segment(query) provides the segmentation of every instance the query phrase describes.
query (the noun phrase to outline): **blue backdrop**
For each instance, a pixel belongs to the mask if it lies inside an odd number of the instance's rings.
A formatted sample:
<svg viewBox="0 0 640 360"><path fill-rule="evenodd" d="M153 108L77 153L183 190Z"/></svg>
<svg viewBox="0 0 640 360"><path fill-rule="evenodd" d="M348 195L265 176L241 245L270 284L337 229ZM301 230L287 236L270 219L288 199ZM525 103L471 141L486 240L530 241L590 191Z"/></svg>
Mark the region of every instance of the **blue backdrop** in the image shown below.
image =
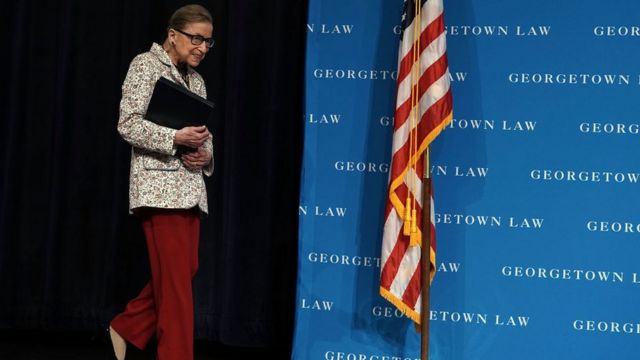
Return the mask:
<svg viewBox="0 0 640 360"><path fill-rule="evenodd" d="M454 120L432 146L432 173L434 177L438 271L432 287L430 359L637 359L640 352L640 217L638 213L640 201L640 105L637 100L640 88L640 1L565 0L517 1L444 0L448 51L454 102ZM362 360L419 359L419 339L412 322L379 296L380 251L392 132L401 0L310 0L308 27L304 160L300 201L300 244L296 325L293 359Z"/></svg>

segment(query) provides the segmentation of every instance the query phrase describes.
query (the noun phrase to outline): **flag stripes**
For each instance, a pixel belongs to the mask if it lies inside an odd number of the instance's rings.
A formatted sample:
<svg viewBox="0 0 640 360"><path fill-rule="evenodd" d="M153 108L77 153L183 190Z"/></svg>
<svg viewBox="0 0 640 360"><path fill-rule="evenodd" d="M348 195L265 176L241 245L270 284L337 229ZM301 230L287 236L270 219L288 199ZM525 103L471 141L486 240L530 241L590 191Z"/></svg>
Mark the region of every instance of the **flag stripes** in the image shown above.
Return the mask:
<svg viewBox="0 0 640 360"><path fill-rule="evenodd" d="M420 260L421 254L419 246L411 246L410 237L403 232L405 205L409 196L409 205L415 210L418 240L423 233L423 189L426 182L432 179L422 179L425 171L424 155L429 145L452 119L452 100L446 48L446 41L442 0L421 0L419 18L414 15L415 0L405 0L404 7L401 41L399 48L396 105L388 199L385 211L384 233L382 242L380 291L382 295L416 322L420 322L421 279ZM428 197L431 217L428 226L431 241L430 260L435 270L435 231L432 192ZM418 27L421 32L413 32Z"/></svg>

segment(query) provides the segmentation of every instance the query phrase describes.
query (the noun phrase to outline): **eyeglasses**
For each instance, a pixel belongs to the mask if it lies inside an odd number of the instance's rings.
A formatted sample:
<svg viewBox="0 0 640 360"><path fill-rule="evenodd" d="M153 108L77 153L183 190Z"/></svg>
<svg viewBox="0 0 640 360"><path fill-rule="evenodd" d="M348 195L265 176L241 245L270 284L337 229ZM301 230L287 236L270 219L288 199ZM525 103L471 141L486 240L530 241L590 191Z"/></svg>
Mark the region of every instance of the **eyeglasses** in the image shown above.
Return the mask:
<svg viewBox="0 0 640 360"><path fill-rule="evenodd" d="M187 33L179 29L173 29L189 37L191 41L191 44L198 46L205 42L208 48L212 48L215 42L216 41L212 38L204 38L203 36L199 35L195 35Z"/></svg>

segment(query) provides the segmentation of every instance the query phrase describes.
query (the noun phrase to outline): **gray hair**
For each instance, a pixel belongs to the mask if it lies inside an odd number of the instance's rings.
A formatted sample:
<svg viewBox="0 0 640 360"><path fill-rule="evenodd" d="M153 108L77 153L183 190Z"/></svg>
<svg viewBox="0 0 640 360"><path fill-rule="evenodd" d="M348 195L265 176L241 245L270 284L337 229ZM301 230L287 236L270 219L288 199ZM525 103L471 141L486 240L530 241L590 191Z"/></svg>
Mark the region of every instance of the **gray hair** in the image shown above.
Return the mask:
<svg viewBox="0 0 640 360"><path fill-rule="evenodd" d="M168 28L183 30L188 24L193 23L213 23L211 14L207 9L200 5L194 4L189 4L181 7L174 12L170 18L168 24Z"/></svg>

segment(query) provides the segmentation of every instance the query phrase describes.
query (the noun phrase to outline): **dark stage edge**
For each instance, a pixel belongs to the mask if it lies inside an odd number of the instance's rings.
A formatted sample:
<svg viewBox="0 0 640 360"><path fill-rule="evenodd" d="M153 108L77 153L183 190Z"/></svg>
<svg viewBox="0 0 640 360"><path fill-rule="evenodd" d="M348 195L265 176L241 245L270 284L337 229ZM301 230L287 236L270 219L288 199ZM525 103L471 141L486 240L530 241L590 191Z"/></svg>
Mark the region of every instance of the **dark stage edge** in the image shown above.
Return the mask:
<svg viewBox="0 0 640 360"><path fill-rule="evenodd" d="M115 360L107 333L97 335L93 333L79 332L60 332L26 331L17 330L13 331L0 330L0 359L5 360ZM290 359L289 350L268 348L246 348L225 346L206 340L196 340L194 360L209 360L270 359ZM127 349L127 360L155 360L155 342L151 341L145 350L139 350L130 345Z"/></svg>

